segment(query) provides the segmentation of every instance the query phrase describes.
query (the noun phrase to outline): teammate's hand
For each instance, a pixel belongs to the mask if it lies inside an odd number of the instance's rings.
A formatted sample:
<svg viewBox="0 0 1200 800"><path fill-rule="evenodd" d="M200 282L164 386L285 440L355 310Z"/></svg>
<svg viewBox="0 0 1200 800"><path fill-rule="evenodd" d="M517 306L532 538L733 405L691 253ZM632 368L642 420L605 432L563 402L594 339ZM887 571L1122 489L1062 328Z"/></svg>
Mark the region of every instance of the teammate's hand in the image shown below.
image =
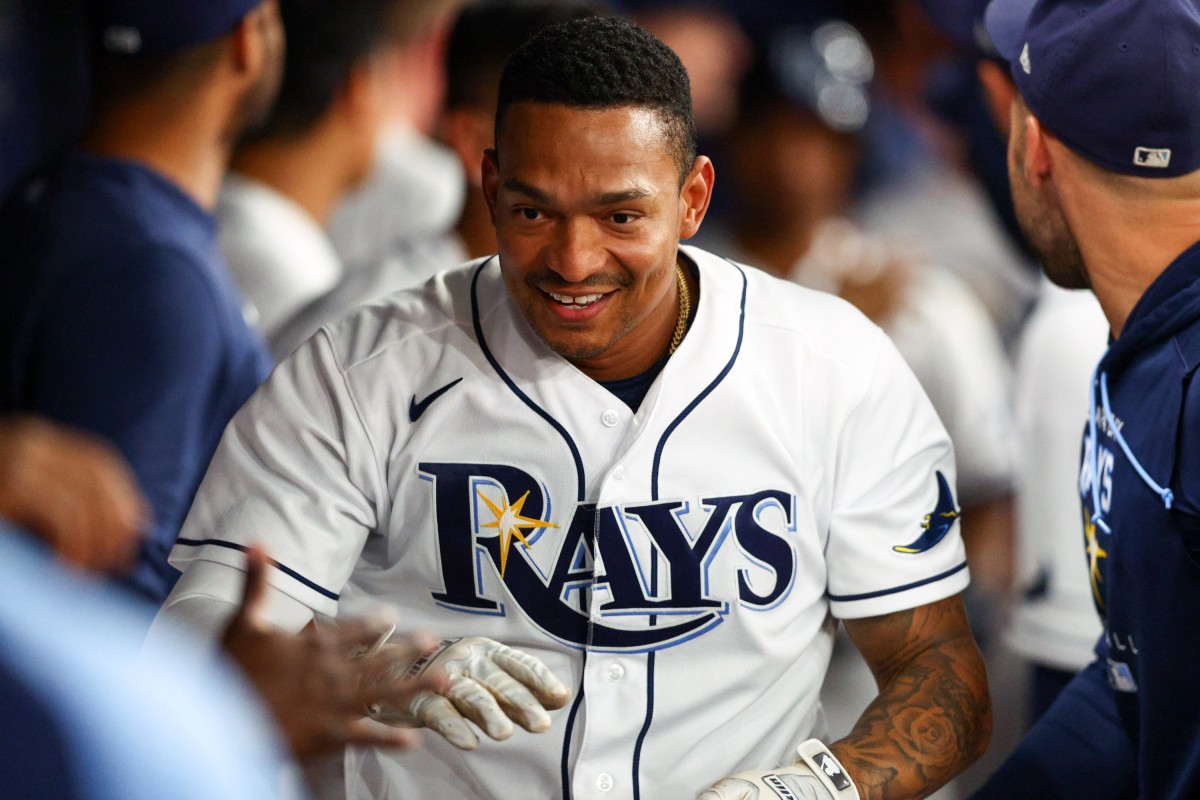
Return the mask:
<svg viewBox="0 0 1200 800"><path fill-rule="evenodd" d="M741 772L723 779L698 796L697 800L778 800L782 798L801 800L835 800L835 795L815 776L807 765L799 764L770 770Z"/></svg>
<svg viewBox="0 0 1200 800"><path fill-rule="evenodd" d="M408 705L380 704L370 708L372 718L391 724L412 724L431 728L461 750L472 750L478 747L479 739L467 721L473 722L493 740L505 740L514 733L513 721L532 733L549 730L552 721L547 711L564 707L572 692L536 657L481 636L445 641L410 663L399 672L409 681L419 677L436 676L446 681L446 689L420 693Z"/></svg>
<svg viewBox="0 0 1200 800"><path fill-rule="evenodd" d="M417 693L445 689L445 680L431 675L396 681L393 660L379 652L383 637L390 635L395 626L379 620L351 619L309 626L296 635L274 628L265 618L267 557L261 550L251 547L246 559L247 577L241 606L223 636L223 647L256 687L296 757L303 761L352 743L404 749L417 743L417 732L380 725L364 719L364 708L377 703L409 704ZM410 661L436 641L426 634L391 637L390 647L409 654Z"/></svg>
<svg viewBox="0 0 1200 800"><path fill-rule="evenodd" d="M132 566L143 530L150 518L148 508L128 467L114 449L99 438L31 417L18 417L0 420L0 516L23 526L45 541L64 561L89 569L108 572L125 572Z"/></svg>

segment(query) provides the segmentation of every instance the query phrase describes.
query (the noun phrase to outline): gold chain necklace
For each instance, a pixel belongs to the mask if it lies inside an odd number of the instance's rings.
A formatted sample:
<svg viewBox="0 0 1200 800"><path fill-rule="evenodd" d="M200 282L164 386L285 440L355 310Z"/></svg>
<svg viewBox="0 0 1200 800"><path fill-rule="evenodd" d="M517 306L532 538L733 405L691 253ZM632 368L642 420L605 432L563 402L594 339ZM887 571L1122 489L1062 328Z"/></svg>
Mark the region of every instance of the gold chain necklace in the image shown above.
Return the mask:
<svg viewBox="0 0 1200 800"><path fill-rule="evenodd" d="M682 265L677 260L676 273L679 297L679 314L669 348L668 355L672 355L680 345L687 331L691 308L691 302L690 293Z"/></svg>

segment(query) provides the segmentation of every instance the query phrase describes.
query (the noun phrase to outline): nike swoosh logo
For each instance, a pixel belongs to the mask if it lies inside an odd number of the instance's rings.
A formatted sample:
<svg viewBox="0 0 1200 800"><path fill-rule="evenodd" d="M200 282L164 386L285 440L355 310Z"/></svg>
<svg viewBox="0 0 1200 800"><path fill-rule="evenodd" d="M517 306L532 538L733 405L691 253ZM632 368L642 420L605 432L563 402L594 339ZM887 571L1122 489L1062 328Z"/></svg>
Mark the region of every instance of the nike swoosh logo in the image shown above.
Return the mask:
<svg viewBox="0 0 1200 800"><path fill-rule="evenodd" d="M431 404L464 379L460 377L433 392L418 402L415 393L410 400L409 413L410 422L415 423L423 414Z"/></svg>

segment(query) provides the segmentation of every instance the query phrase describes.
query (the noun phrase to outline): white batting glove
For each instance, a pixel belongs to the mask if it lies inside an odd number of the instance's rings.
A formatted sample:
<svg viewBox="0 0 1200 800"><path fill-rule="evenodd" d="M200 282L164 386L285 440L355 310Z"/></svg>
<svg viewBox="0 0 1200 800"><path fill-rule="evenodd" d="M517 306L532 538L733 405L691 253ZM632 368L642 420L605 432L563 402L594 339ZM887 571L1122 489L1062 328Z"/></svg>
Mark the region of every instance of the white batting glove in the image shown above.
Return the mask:
<svg viewBox="0 0 1200 800"><path fill-rule="evenodd" d="M832 753L819 740L811 739L798 746L798 755L801 760L794 764L773 769L740 772L723 779L699 795L697 800L861 800L856 787Z"/></svg>
<svg viewBox="0 0 1200 800"><path fill-rule="evenodd" d="M571 697L571 691L536 657L484 637L471 637L444 641L409 665L395 670L401 681L439 673L447 679L448 687L439 693L423 692L415 696L405 711L374 706L368 710L371 718L390 724L423 726L437 732L459 749L472 750L479 746L479 739L467 721L473 722L493 740L505 740L514 733L514 722L530 732L544 732L552 726L548 710L562 708Z"/></svg>

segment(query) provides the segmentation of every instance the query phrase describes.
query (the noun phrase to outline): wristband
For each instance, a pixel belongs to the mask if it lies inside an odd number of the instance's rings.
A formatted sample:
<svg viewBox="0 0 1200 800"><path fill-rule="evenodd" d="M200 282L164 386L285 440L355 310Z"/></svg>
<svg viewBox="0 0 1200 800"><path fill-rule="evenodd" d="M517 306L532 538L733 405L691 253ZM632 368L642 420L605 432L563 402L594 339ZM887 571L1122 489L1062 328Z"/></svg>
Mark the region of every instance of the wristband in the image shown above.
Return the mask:
<svg viewBox="0 0 1200 800"><path fill-rule="evenodd" d="M862 800L853 781L837 759L821 741L814 738L801 743L797 748L797 754L801 762L808 766L815 776L828 790L835 800Z"/></svg>

